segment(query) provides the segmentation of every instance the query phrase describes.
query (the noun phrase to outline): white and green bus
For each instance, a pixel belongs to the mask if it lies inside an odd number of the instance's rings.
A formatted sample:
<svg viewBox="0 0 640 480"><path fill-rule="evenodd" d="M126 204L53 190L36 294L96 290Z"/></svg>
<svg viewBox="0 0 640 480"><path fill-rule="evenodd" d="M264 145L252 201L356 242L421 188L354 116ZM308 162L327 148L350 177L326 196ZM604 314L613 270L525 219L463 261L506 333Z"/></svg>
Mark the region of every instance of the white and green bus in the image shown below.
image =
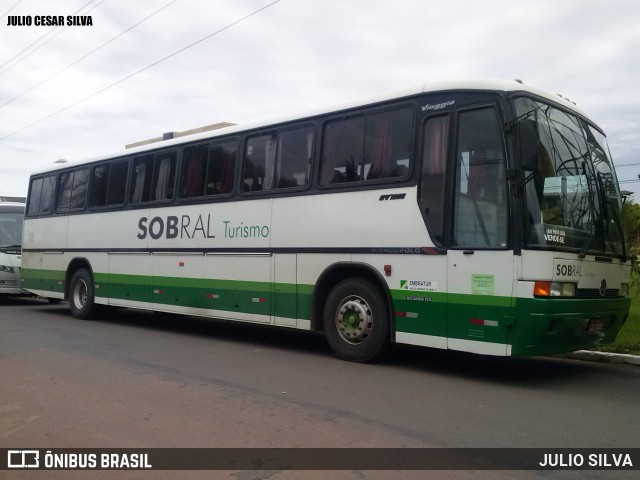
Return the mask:
<svg viewBox="0 0 640 480"><path fill-rule="evenodd" d="M352 361L372 361L392 342L502 356L554 354L611 342L628 317L630 272L621 227L621 196L604 133L570 101L514 81L471 81L422 87L358 103L271 122L232 127L137 148L75 164L59 165L31 175L24 231L23 287L40 296L69 299L72 316L85 320L112 306L168 312L324 332L337 356Z"/></svg>

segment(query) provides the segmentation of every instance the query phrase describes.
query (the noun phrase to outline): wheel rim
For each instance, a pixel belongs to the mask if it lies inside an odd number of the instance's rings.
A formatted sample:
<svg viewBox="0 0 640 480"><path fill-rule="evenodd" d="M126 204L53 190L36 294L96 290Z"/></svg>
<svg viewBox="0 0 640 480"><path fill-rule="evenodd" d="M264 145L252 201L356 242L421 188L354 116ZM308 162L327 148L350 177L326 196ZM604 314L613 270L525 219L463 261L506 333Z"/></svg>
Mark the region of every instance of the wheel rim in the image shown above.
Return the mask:
<svg viewBox="0 0 640 480"><path fill-rule="evenodd" d="M337 330L341 338L346 342L353 345L359 344L365 341L369 336L371 332L373 323L373 317L371 308L365 300L358 296L353 295L346 298L339 304L335 320Z"/></svg>
<svg viewBox="0 0 640 480"><path fill-rule="evenodd" d="M83 309L87 302L88 290L86 281L81 279L74 285L73 296L73 302L77 309Z"/></svg>

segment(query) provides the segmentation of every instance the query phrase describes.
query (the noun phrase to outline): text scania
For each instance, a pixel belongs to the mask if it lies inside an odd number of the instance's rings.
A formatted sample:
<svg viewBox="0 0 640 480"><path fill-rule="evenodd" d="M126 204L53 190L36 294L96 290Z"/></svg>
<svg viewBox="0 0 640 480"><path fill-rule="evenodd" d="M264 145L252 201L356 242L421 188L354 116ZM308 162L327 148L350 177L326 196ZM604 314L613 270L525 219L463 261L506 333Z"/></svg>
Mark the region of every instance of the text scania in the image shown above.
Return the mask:
<svg viewBox="0 0 640 480"><path fill-rule="evenodd" d="M148 236L156 240L161 238L172 239L181 238L179 239L206 238L216 238L211 232L211 214L205 216L199 215L193 220L190 215L160 217L153 217L150 221L147 216L140 218L138 225L139 231L136 237L142 240Z"/></svg>

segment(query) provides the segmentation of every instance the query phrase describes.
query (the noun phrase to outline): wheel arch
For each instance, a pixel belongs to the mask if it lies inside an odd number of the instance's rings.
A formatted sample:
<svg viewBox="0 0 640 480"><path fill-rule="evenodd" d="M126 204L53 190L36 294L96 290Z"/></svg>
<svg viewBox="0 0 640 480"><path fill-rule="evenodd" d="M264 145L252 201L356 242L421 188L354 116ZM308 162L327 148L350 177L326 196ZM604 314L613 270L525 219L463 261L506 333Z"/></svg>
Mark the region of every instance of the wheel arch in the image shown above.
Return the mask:
<svg viewBox="0 0 640 480"><path fill-rule="evenodd" d="M93 270L90 263L88 259L84 257L76 257L72 259L67 268L65 276L65 289L64 293L65 299L69 299L70 291L71 281L76 271L86 267L93 279Z"/></svg>
<svg viewBox="0 0 640 480"><path fill-rule="evenodd" d="M323 331L323 313L326 300L333 287L339 282L348 278L359 277L365 278L374 283L383 292L384 300L387 306L388 311L390 340L395 342L395 325L393 311L393 301L389 287L382 274L369 264L358 262L336 262L325 269L318 278L313 291L311 317L311 330L318 331Z"/></svg>

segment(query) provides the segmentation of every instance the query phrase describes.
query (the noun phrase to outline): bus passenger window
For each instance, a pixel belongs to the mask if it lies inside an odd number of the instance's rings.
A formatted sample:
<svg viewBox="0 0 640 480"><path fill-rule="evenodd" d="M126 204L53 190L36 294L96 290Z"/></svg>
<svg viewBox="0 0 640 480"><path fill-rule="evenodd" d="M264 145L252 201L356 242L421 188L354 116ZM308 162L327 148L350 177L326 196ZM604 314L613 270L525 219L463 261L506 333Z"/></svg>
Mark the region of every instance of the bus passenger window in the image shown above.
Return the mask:
<svg viewBox="0 0 640 480"><path fill-rule="evenodd" d="M124 204L125 199L125 194L127 182L128 166L128 161L125 160L97 166L93 169L89 202L89 208L92 208Z"/></svg>
<svg viewBox="0 0 640 480"><path fill-rule="evenodd" d="M37 215L40 211L40 200L42 192L43 182L43 178L38 178L33 180L32 179L29 195L28 202L28 206L27 213L30 215Z"/></svg>
<svg viewBox="0 0 640 480"><path fill-rule="evenodd" d="M243 173L243 192L249 192L271 190L274 186L274 169L276 154L276 140L274 134L268 134L249 138L246 144L244 170Z"/></svg>
<svg viewBox="0 0 640 480"><path fill-rule="evenodd" d="M358 117L329 123L324 128L320 176L320 185L359 181L361 177L361 169L363 154L365 127L364 117Z"/></svg>
<svg viewBox="0 0 640 480"><path fill-rule="evenodd" d="M152 201L166 200L173 198L173 190L175 173L176 153L162 153L155 155L148 155L136 158L134 163L133 178L133 189L131 200L134 203L142 203Z"/></svg>
<svg viewBox="0 0 640 480"><path fill-rule="evenodd" d="M88 167L75 171L72 195L70 205L70 209L74 210L77 209L84 209L86 204L87 193L88 187L89 171Z"/></svg>
<svg viewBox="0 0 640 480"><path fill-rule="evenodd" d="M65 212L71 210L76 210L83 209L85 205L88 183L88 168L84 168L73 171L64 172L60 174L57 192L56 212Z"/></svg>
<svg viewBox="0 0 640 480"><path fill-rule="evenodd" d="M206 177L206 186L205 195L229 194L233 192L238 149L236 141L227 141L220 143L214 144L210 147L209 154Z"/></svg>
<svg viewBox="0 0 640 480"><path fill-rule="evenodd" d="M413 119L413 108L405 108L366 116L366 138L363 171L363 179L370 180L406 177L410 170L411 143Z"/></svg>
<svg viewBox="0 0 640 480"><path fill-rule="evenodd" d="M29 194L27 210L27 215L35 215L48 214L52 212L54 200L54 192L56 179L56 175L49 175L44 177L38 178L31 181L31 186Z"/></svg>
<svg viewBox="0 0 640 480"><path fill-rule="evenodd" d="M208 150L207 146L198 146L185 149L183 155L183 167L181 195L184 198L199 197L204 195L206 176L206 170L207 154Z"/></svg>
<svg viewBox="0 0 640 480"><path fill-rule="evenodd" d="M58 183L57 196L57 211L68 211L71 197L74 172L64 172L60 174Z"/></svg>
<svg viewBox="0 0 640 480"><path fill-rule="evenodd" d="M175 153L169 154L161 154L156 156L154 168L154 173L152 189L153 200L165 200L173 198L173 191L175 171Z"/></svg>
<svg viewBox="0 0 640 480"><path fill-rule="evenodd" d="M129 162L125 160L109 164L110 179L107 190L107 196L106 205L108 206L124 204L125 200Z"/></svg>
<svg viewBox="0 0 640 480"><path fill-rule="evenodd" d="M325 126L324 131L320 172L320 184L325 185L349 182L366 181L408 177L411 167L411 161L413 108L403 108L329 123Z"/></svg>
<svg viewBox="0 0 640 480"><path fill-rule="evenodd" d="M454 246L499 248L507 246L507 205L506 182L501 132L494 108L485 109L460 113L456 163L453 242Z"/></svg>
<svg viewBox="0 0 640 480"><path fill-rule="evenodd" d="M281 188L303 186L308 183L310 162L311 162L313 143L313 127L309 126L305 127L281 132L278 136L278 150L275 177L275 188Z"/></svg>

